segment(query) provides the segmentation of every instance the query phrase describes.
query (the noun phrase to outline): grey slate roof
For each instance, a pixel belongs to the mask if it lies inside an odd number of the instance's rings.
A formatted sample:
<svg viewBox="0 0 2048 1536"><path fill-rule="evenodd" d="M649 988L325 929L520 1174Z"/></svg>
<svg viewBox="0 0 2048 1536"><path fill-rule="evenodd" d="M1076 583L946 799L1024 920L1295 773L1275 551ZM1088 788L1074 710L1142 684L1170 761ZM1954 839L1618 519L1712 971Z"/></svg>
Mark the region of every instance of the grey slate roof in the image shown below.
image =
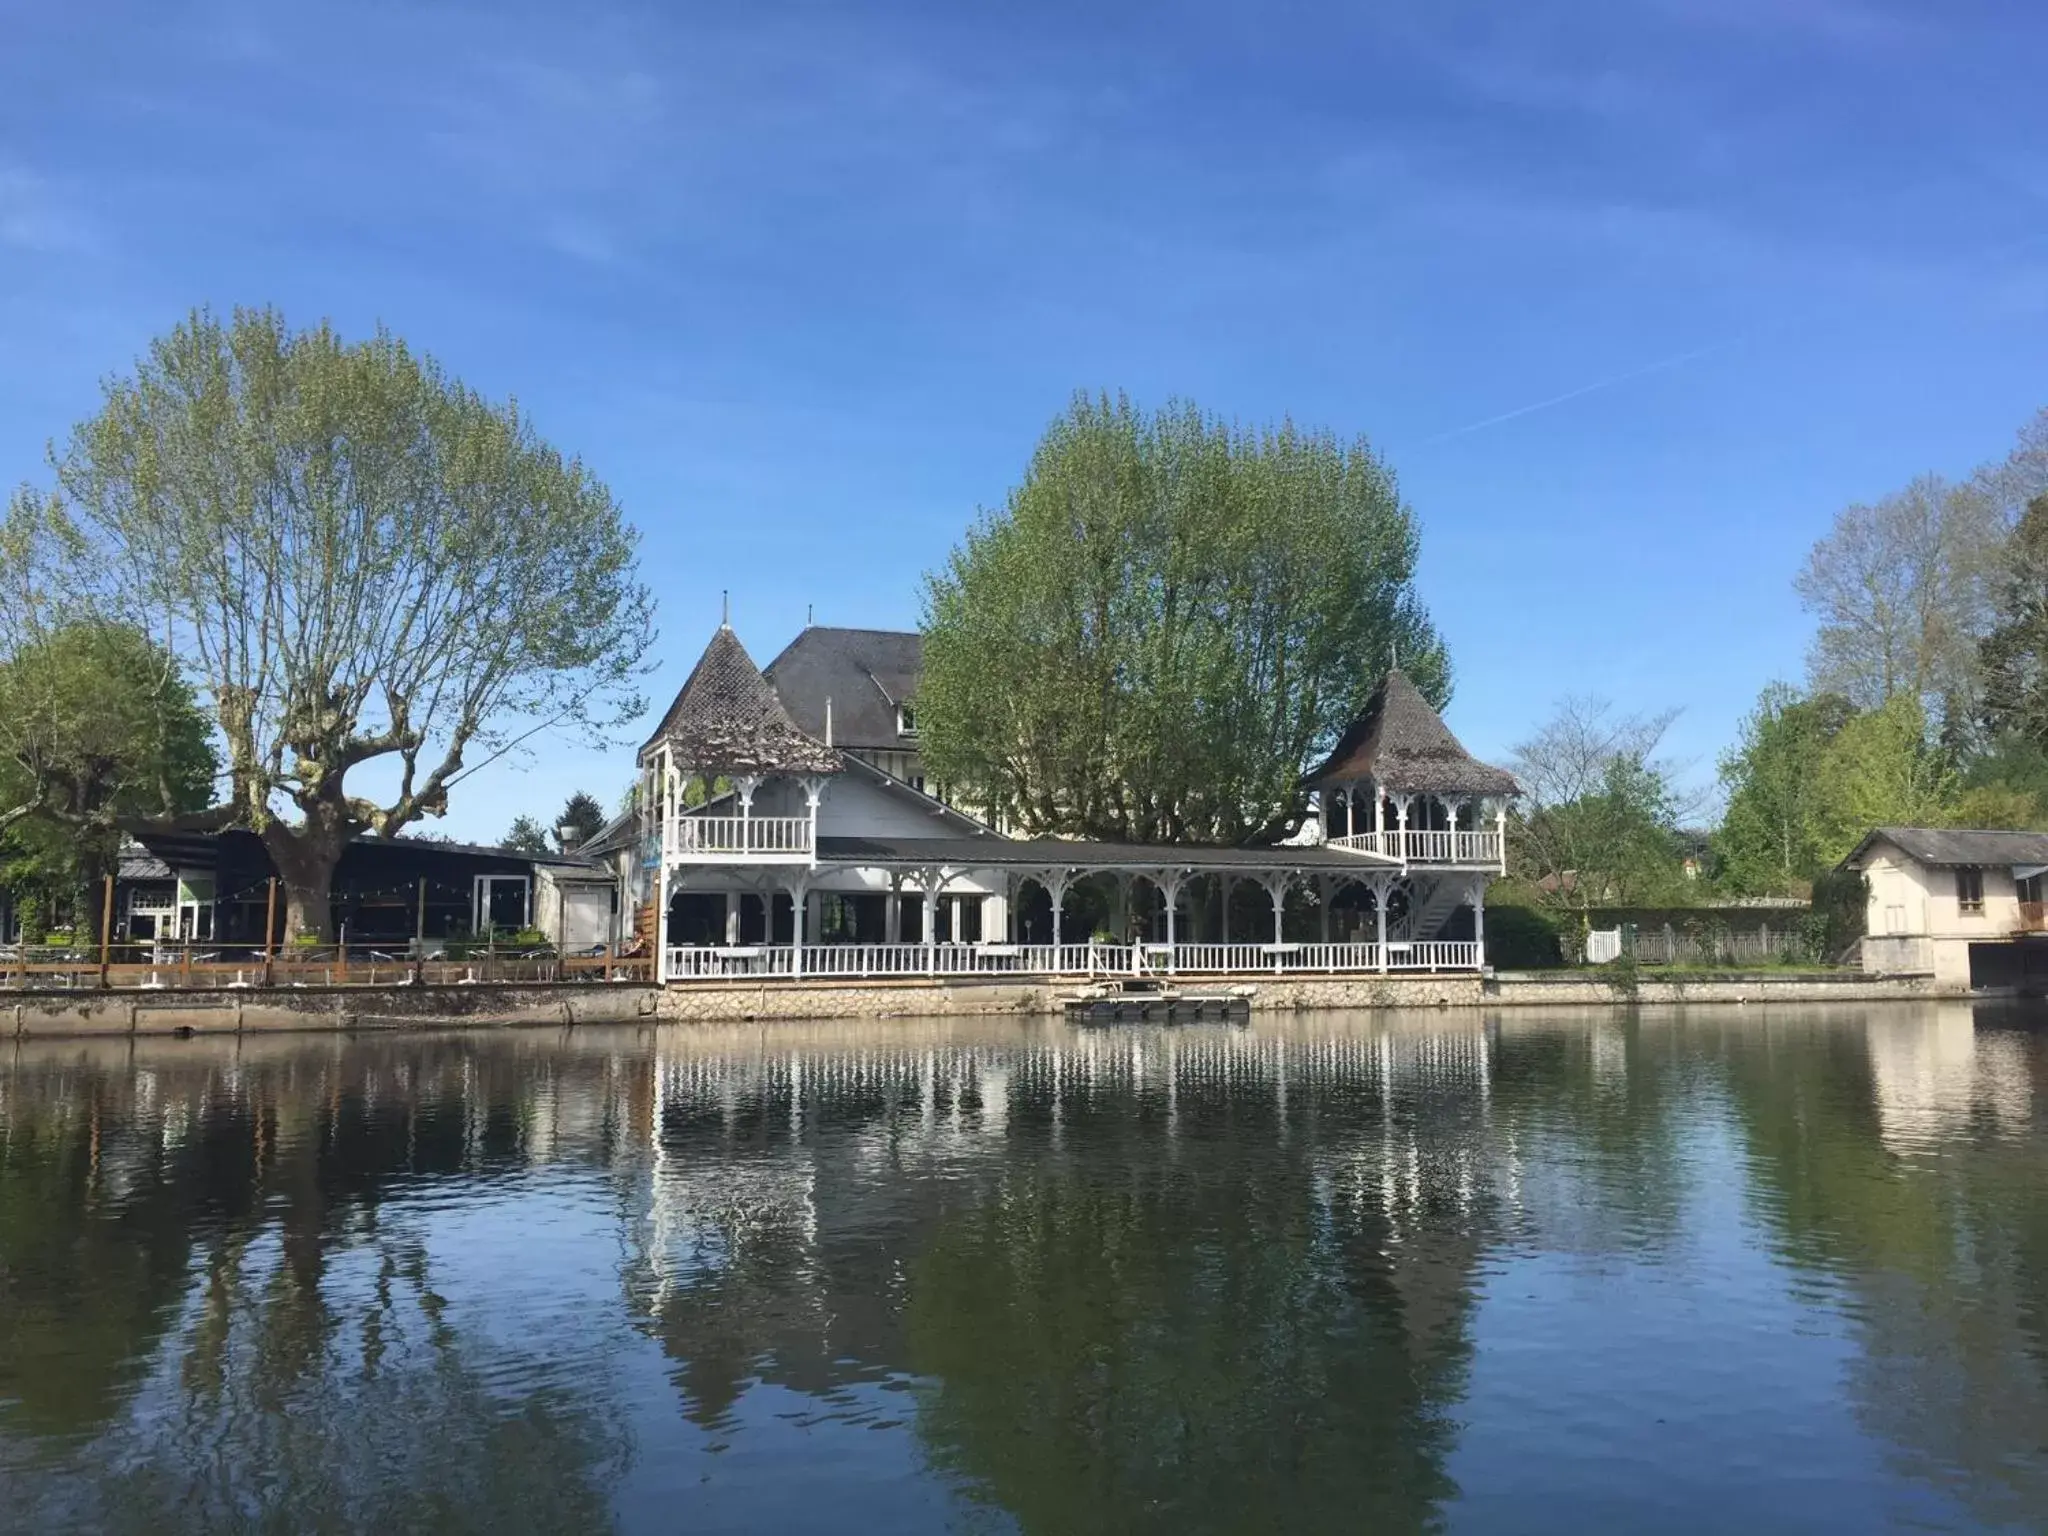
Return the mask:
<svg viewBox="0 0 2048 1536"><path fill-rule="evenodd" d="M1404 672L1391 670L1358 719L1348 728L1326 760L1305 778L1310 788L1371 777L1385 790L1396 793L1513 795L1519 788L1511 774L1473 759Z"/></svg>
<svg viewBox="0 0 2048 1536"><path fill-rule="evenodd" d="M642 760L655 745L667 741L681 766L707 774L832 774L841 771L840 755L797 727L729 626L720 626L641 754Z"/></svg>
<svg viewBox="0 0 2048 1536"><path fill-rule="evenodd" d="M1869 833L1843 862L1846 867L1861 867L1870 848L1880 840L1891 843L1920 864L1933 867L1946 867L2048 864L2048 833L2008 830L1939 829L1899 827L1879 827Z"/></svg>
<svg viewBox="0 0 2048 1536"><path fill-rule="evenodd" d="M1101 869L1140 868L1238 871L1300 870L1364 875L1393 868L1391 861L1379 861L1329 846L1216 847L1212 846L1127 844L1061 839L1014 839L990 833L982 836L915 838L821 837L818 843L819 862L874 865Z"/></svg>
<svg viewBox="0 0 2048 1536"><path fill-rule="evenodd" d="M173 872L168 864L140 844L121 847L118 857L117 878L124 882L151 881L166 881L173 878Z"/></svg>
<svg viewBox="0 0 2048 1536"><path fill-rule="evenodd" d="M831 699L833 746L856 748L914 750L917 737L899 731L898 707L915 697L922 670L922 636L913 632L811 626L802 631L765 669L766 678L799 728L820 739L826 734L826 700Z"/></svg>

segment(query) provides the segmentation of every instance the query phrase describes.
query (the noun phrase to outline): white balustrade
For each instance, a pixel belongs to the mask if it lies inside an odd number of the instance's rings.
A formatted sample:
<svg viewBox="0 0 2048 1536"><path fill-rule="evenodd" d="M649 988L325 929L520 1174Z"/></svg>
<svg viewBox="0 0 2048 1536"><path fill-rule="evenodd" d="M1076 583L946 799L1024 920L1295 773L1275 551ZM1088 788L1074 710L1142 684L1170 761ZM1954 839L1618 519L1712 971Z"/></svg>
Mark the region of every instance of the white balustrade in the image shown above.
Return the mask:
<svg viewBox="0 0 2048 1536"><path fill-rule="evenodd" d="M930 976L954 977L1047 976L1358 974L1380 971L1379 946L1370 942L1285 944L1225 943L1122 945L891 944L806 944L802 950L801 977L827 980ZM669 981L796 976L795 951L789 945L729 948L673 946L668 949L666 974ZM1473 941L1389 942L1385 970L1409 972L1477 971L1484 964L1481 946Z"/></svg>
<svg viewBox="0 0 2048 1536"><path fill-rule="evenodd" d="M1498 867L1502 858L1502 836L1498 830L1466 830L1396 829L1330 838L1329 847L1402 860L1409 864L1435 864L1465 867Z"/></svg>
<svg viewBox="0 0 2048 1536"><path fill-rule="evenodd" d="M668 847L672 858L684 860L764 857L786 859L808 859L813 849L813 823L809 817L716 817L690 816L675 818L669 825Z"/></svg>

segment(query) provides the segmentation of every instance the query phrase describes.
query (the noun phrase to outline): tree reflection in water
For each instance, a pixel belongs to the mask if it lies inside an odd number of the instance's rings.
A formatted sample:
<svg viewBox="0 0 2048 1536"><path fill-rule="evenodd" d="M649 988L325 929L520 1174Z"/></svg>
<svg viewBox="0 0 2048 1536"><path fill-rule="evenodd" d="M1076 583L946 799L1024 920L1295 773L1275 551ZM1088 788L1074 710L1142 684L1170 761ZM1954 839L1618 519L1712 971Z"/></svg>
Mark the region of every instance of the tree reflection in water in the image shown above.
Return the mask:
<svg viewBox="0 0 2048 1536"><path fill-rule="evenodd" d="M1876 1448L1896 1489L1945 1491L1978 1521L2022 1525L2048 1517L2047 1037L1930 1010L1262 1020L1254 1030L1100 1031L1007 1022L641 1031L22 1049L0 1078L0 1522L48 1529L567 1530L693 1523L1078 1530L1426 1529L1470 1514L1473 1499L1571 1458L1654 1504L1673 1474L1641 1405L1692 1410L1763 1479L1813 1477L1770 1452L1785 1415L1739 1368L1783 1353L1743 1309L1762 1296L1805 1331L1845 1341L1796 1380ZM1701 1288L1701 1255L1740 1252L1762 1275L1740 1301ZM1605 1301L1623 1301L1643 1358L1617 1358ZM1712 1401L1658 1397L1677 1367ZM1873 1475L1852 1453L1829 1476Z"/></svg>
<svg viewBox="0 0 2048 1536"><path fill-rule="evenodd" d="M14 1449L4 1463L12 1516L28 1528L117 1530L565 1530L603 1528L610 1518L608 1485L626 1450L613 1408L600 1397L556 1385L510 1392L498 1383L531 1374L530 1361L450 1322L424 1247L408 1226L384 1230L379 1213L394 1182L488 1172L518 1137L477 1101L466 1051L442 1043L392 1076L334 1049L305 1052L273 1069L16 1074L9 1080L0 1184L0 1420Z"/></svg>

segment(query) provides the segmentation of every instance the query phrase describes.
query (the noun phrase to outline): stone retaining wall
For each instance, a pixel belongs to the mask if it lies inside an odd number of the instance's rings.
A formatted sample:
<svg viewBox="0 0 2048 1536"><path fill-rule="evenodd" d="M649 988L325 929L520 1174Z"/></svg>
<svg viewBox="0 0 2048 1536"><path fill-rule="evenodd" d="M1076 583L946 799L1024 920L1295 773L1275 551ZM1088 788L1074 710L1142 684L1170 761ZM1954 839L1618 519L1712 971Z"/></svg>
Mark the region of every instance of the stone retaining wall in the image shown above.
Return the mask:
<svg viewBox="0 0 2048 1536"><path fill-rule="evenodd" d="M88 993L50 992L0 993L0 1030L19 1037L596 1024L652 1020L685 1023L949 1016L1055 1014L1077 982L911 978L885 981L705 982L658 988L634 983L601 983ZM1501 975L1274 977L1185 982L1186 990L1240 992L1256 1012L1488 1007L1855 1002L1968 995L1919 976L1740 974L1640 980L1632 990L1598 976L1574 973L1518 973Z"/></svg>
<svg viewBox="0 0 2048 1536"><path fill-rule="evenodd" d="M1188 991L1231 991L1245 996L1254 1012L1452 1007L1589 1006L1637 1004L1873 1001L1948 995L1924 977L1874 977L1852 972L1826 976L1760 973L1643 980L1631 991L1601 977L1579 974L1275 977L1183 982ZM909 979L883 982L770 981L746 983L692 982L667 988L657 1010L664 1021L695 1022L1055 1012L1080 983Z"/></svg>
<svg viewBox="0 0 2048 1536"><path fill-rule="evenodd" d="M286 988L265 991L232 989L148 992L0 992L0 1028L18 1037L330 1030L632 1022L653 1016L658 995L651 986L625 983L485 984L466 986Z"/></svg>

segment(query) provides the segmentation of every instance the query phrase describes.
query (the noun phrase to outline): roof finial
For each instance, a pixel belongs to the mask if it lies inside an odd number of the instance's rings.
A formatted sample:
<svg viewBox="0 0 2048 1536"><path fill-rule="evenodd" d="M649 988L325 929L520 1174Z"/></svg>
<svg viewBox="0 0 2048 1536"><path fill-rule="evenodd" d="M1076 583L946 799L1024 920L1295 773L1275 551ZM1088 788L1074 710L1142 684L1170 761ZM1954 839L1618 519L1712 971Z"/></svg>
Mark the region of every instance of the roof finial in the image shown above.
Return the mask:
<svg viewBox="0 0 2048 1536"><path fill-rule="evenodd" d="M721 598L722 602L721 627L726 629L730 628L729 618L730 614L729 595L729 589L722 589Z"/></svg>
<svg viewBox="0 0 2048 1536"><path fill-rule="evenodd" d="M814 604L807 604L806 628L814 626Z"/></svg>

